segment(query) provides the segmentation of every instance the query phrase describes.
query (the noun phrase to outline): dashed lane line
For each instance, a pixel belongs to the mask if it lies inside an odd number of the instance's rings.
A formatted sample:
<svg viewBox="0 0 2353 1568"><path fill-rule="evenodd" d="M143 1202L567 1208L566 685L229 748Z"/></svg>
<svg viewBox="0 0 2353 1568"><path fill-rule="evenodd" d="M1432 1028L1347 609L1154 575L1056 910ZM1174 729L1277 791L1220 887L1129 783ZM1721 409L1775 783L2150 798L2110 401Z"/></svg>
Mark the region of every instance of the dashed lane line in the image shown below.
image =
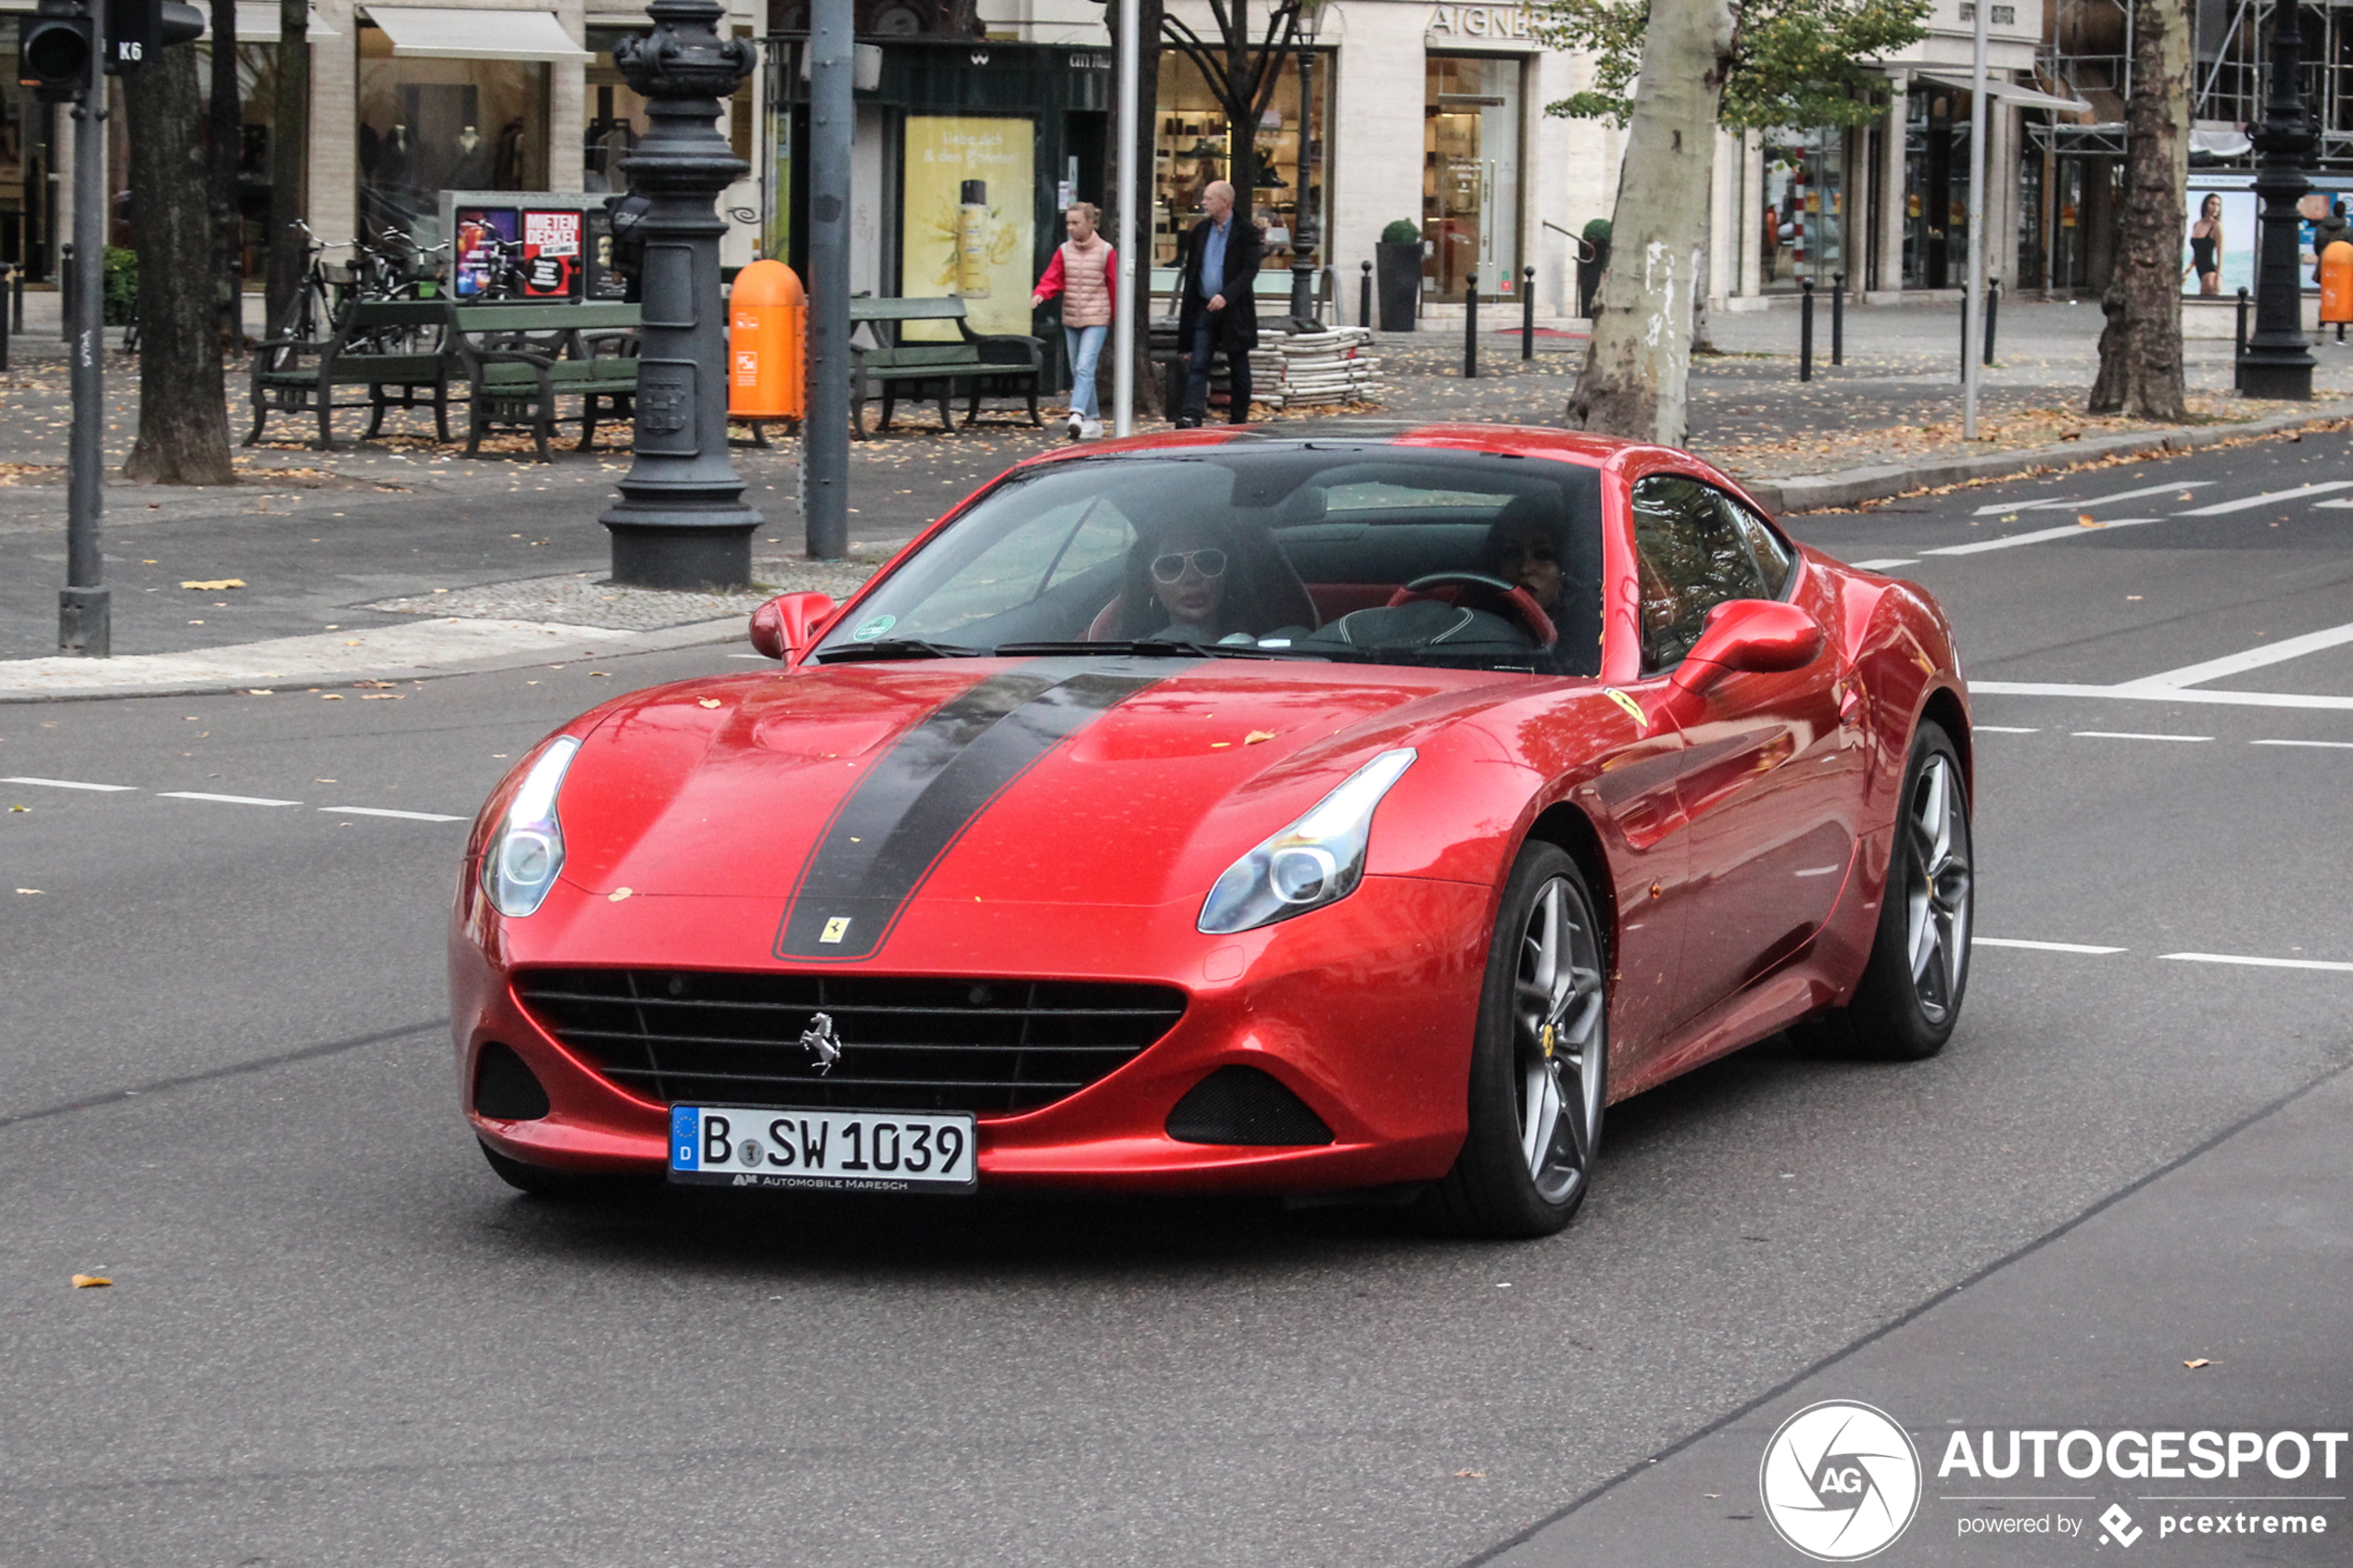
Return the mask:
<svg viewBox="0 0 2353 1568"><path fill-rule="evenodd" d="M2218 516L2290 501L2353 487L2353 481L2334 481L2315 483L2273 493L2270 493L2221 502L2172 514L2183 518Z"/></svg>
<svg viewBox="0 0 2353 1568"><path fill-rule="evenodd" d="M2337 710L2353 709L2353 696L2341 696L2129 684L2110 685L2061 683L1973 681L1969 684L1970 694L2147 701L2187 704Z"/></svg>
<svg viewBox="0 0 2353 1568"><path fill-rule="evenodd" d="M2257 739L2248 744L2257 746L2353 750L2353 742L2319 740L2287 739Z"/></svg>
<svg viewBox="0 0 2353 1568"><path fill-rule="evenodd" d="M2165 742L2192 743L2210 742L2214 737L2207 735L2195 735L2150 733L2086 731L2070 733L2074 738L2102 738Z"/></svg>
<svg viewBox="0 0 2353 1568"><path fill-rule="evenodd" d="M2341 972L2353 972L2353 962L2287 959L2195 952L2177 952L2158 955L2161 960L2200 963Z"/></svg>
<svg viewBox="0 0 2353 1568"><path fill-rule="evenodd" d="M1972 725L1972 733L1990 733L1996 734L2027 734L2041 733L2037 727L2026 727L1982 724Z"/></svg>
<svg viewBox="0 0 2353 1568"><path fill-rule="evenodd" d="M2182 483L2149 486L2089 498L2053 497L2020 503L2009 503L1981 506L1973 515L1982 516L2042 509L2091 507L2212 485L2216 481L2190 481Z"/></svg>
<svg viewBox="0 0 2353 1568"><path fill-rule="evenodd" d="M300 806L304 803L296 800L247 797L204 792L172 791L169 792L157 792L159 797L186 799L214 803L278 808Z"/></svg>
<svg viewBox="0 0 2353 1568"><path fill-rule="evenodd" d="M1927 549L1922 552L1924 556L1968 556L2055 540L2158 522L2166 520L2159 518L2123 518L2088 523L2079 523L2027 532L1968 544Z"/></svg>
<svg viewBox="0 0 2353 1568"><path fill-rule="evenodd" d="M1846 563L1856 569L1875 571L1885 571L1919 563L1916 558L1890 558L1861 560Z"/></svg>
<svg viewBox="0 0 2353 1568"><path fill-rule="evenodd" d="M469 820L460 816L386 809L346 806L318 807L319 811L334 814L354 815L434 822L456 822Z"/></svg>
<svg viewBox="0 0 2353 1568"><path fill-rule="evenodd" d="M2127 687L2173 689L2226 678L2353 643L2353 622L2291 637L2232 654L2139 678L2121 684Z"/></svg>
<svg viewBox="0 0 2353 1568"><path fill-rule="evenodd" d="M2126 947L2021 939L2012 939L1975 936L1971 940L1973 946L1979 946L2083 955L2105 956L2129 951Z"/></svg>
<svg viewBox="0 0 2353 1568"><path fill-rule="evenodd" d="M1 783L44 787L109 793L120 792L136 792L136 786L23 776L0 778Z"/></svg>

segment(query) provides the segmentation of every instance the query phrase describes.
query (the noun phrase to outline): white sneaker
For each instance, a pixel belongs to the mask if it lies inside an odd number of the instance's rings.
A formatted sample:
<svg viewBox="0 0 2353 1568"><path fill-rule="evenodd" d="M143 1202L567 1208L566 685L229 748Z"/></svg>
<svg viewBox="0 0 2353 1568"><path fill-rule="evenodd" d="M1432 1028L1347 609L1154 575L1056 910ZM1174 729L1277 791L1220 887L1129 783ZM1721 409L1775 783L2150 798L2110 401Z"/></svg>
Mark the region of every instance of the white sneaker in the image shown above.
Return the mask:
<svg viewBox="0 0 2353 1568"><path fill-rule="evenodd" d="M1103 433L1102 423L1098 420L1088 419L1081 421L1078 430L1078 439L1085 441L1100 440Z"/></svg>
<svg viewBox="0 0 2353 1568"><path fill-rule="evenodd" d="M1074 441L1083 439L1084 421L1078 413L1073 410L1068 419L1066 428L1067 439Z"/></svg>

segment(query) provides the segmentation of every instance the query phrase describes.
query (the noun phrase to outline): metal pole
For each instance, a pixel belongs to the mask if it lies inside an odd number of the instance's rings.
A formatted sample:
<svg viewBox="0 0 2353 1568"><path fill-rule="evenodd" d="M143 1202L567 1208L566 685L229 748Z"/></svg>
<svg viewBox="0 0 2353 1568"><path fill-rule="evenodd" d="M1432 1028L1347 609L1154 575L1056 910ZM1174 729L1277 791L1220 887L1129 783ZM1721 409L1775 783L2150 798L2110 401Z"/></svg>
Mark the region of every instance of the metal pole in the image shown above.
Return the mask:
<svg viewBox="0 0 2353 1568"><path fill-rule="evenodd" d="M718 0L650 0L651 31L623 38L612 51L613 65L646 103L650 128L623 162L632 190L648 201L636 231L645 237L640 282L642 310L632 467L618 484L619 497L598 520L609 532L612 577L620 584L658 589L743 588L750 583L750 537L761 516L744 503L744 486L728 452L728 328L721 282L720 242L727 227L714 207L718 193L749 170L715 127L728 97L757 62L751 41L721 34L727 14Z"/></svg>
<svg viewBox="0 0 2353 1568"><path fill-rule="evenodd" d="M1150 275L1132 263L1138 228L1136 210L1139 189L1136 166L1141 144L1139 132L1139 0L1120 0L1117 82L1117 193L1115 200L1116 248L1128 281ZM1115 290L1114 337L1114 433L1120 438L1133 434L1136 370L1134 287L1123 286Z"/></svg>
<svg viewBox="0 0 2353 1568"><path fill-rule="evenodd" d="M1995 362L1995 346L2000 283L1998 279L1989 279L1985 289L1982 363L1991 368Z"/></svg>
<svg viewBox="0 0 2353 1568"><path fill-rule="evenodd" d="M1476 379L1478 373L1478 275L1472 272L1466 277L1466 330L1464 379Z"/></svg>
<svg viewBox="0 0 2353 1568"><path fill-rule="evenodd" d="M106 201L104 35L108 7L94 3L87 6L91 29L91 53L84 92L70 112L74 126L73 285L68 324L72 413L69 459L67 583L59 598L59 647L63 653L107 658L110 653L110 598L104 585L100 531L103 510L103 268Z"/></svg>
<svg viewBox="0 0 2353 1568"><path fill-rule="evenodd" d="M1801 298L1800 336L1800 382L1811 382L1813 366L1814 320L1814 301L1815 284L1810 277L1800 280Z"/></svg>
<svg viewBox="0 0 2353 1568"><path fill-rule="evenodd" d="M1361 263L1358 325L1368 329L1373 326L1373 264L1370 260Z"/></svg>
<svg viewBox="0 0 2353 1568"><path fill-rule="evenodd" d="M2243 284L2236 292L2233 392L2241 392L2244 388L2244 368L2249 331L2250 293Z"/></svg>
<svg viewBox="0 0 2353 1568"><path fill-rule="evenodd" d="M808 326L808 415L802 444L805 550L811 558L837 559L849 554L848 471L852 366L849 340L850 178L854 118L854 49L852 0L815 0L811 9L811 133L810 232L811 307Z"/></svg>
<svg viewBox="0 0 2353 1568"><path fill-rule="evenodd" d="M24 296L25 278L30 257L21 257L15 268L11 286L11 311L13 331L20 336L24 330Z"/></svg>
<svg viewBox="0 0 2353 1568"><path fill-rule="evenodd" d="M1311 133L1312 89L1312 53L1302 34L1297 55L1300 93L1299 156L1296 172L1296 200L1291 235L1293 256L1290 313L1296 321L1314 323L1315 250L1319 235L1310 199L1313 139Z"/></svg>
<svg viewBox="0 0 2353 1568"><path fill-rule="evenodd" d="M1523 361L1532 359L1535 316L1534 290L1535 268L1531 265L1523 268L1522 283L1522 314L1523 318L1521 357Z"/></svg>
<svg viewBox="0 0 2353 1568"><path fill-rule="evenodd" d="M1846 275L1842 271L1833 274L1833 285L1831 308L1831 364L1835 367L1843 365L1843 296Z"/></svg>
<svg viewBox="0 0 2353 1568"><path fill-rule="evenodd" d="M1962 348L1964 397L1964 441L1978 440L1979 374L1970 345L1979 334L1976 317L1984 285L1986 247L1984 232L1990 0L1978 0L1974 6L1971 77L1968 263L1968 283L1964 295L1964 318Z"/></svg>
<svg viewBox="0 0 2353 1568"><path fill-rule="evenodd" d="M9 367L9 333L7 322L7 311L0 308L0 372L6 372ZM8 277L12 278L18 270L17 264L0 263L0 270L4 270Z"/></svg>
<svg viewBox="0 0 2353 1568"><path fill-rule="evenodd" d="M2249 136L2259 157L2255 187L2261 204L2255 327L2240 362L2241 391L2252 397L2310 400L2315 362L2301 331L2302 273L2298 203L2310 188L2305 175L2317 137L2306 112L2301 88L2302 44L2300 6L2296 0L2283 0L2274 8L2273 51L2264 118Z"/></svg>

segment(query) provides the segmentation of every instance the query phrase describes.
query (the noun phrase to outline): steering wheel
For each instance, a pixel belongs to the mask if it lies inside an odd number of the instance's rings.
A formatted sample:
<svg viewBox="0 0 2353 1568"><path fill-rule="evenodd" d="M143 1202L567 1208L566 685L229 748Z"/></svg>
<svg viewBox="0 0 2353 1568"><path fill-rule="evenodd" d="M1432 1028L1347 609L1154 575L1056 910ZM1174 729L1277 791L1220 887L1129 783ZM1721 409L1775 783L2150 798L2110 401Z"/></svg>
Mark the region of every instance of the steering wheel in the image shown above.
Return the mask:
<svg viewBox="0 0 2353 1568"><path fill-rule="evenodd" d="M1449 585L1476 588L1502 600L1534 635L1536 647L1545 651L1558 646L1558 631L1550 617L1524 587L1485 573L1463 571L1435 572L1415 580L1395 590L1387 604L1395 608L1416 598L1435 598L1434 589Z"/></svg>

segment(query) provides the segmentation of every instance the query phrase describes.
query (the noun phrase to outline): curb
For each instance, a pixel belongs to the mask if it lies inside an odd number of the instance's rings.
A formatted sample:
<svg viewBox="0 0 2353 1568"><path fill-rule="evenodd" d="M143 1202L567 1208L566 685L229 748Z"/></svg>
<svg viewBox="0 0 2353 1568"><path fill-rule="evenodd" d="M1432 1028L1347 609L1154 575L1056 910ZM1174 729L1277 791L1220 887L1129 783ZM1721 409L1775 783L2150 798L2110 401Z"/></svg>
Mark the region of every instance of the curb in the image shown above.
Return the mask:
<svg viewBox="0 0 2353 1568"><path fill-rule="evenodd" d="M2142 433L2097 437L2027 450L1970 456L1916 465L1881 465L1775 481L1741 479L1741 483L1758 502L1776 514L1842 508L1918 491L2007 478L2044 470L2077 467L2103 458L2150 456L2188 452L2239 440L2279 434L2353 417L2353 401L2340 401L2235 424L2172 427Z"/></svg>

